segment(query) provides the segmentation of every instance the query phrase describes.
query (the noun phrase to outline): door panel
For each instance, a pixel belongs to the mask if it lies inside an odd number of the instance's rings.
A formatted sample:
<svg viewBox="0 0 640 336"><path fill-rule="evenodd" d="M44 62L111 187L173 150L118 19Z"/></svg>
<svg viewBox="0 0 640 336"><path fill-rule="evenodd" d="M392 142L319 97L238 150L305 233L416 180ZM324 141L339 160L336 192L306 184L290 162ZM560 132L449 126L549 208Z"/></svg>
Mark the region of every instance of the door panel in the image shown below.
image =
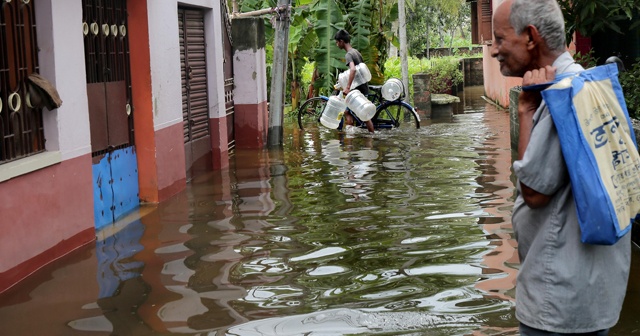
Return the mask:
<svg viewBox="0 0 640 336"><path fill-rule="evenodd" d="M191 178L191 171L194 163L204 156L211 152L209 115L206 56L206 43L204 25L204 13L199 10L184 8L178 8L181 60L182 97L183 119L183 132L185 144L185 163L187 174L187 178Z"/></svg>
<svg viewBox="0 0 640 336"><path fill-rule="evenodd" d="M106 109L108 117L109 146L118 147L129 144L130 139L129 122L128 123L129 116L126 108L128 99L127 98L126 82L123 79L122 81L110 82L105 83L107 101L106 102Z"/></svg>
<svg viewBox="0 0 640 336"><path fill-rule="evenodd" d="M87 89L89 102L90 126L92 145L94 188L94 208L96 229L115 221L120 217L139 206L137 162L133 145L133 118L128 45L126 0L82 0Z"/></svg>
<svg viewBox="0 0 640 336"><path fill-rule="evenodd" d="M113 210L114 198L114 194L112 186L111 170L109 162L109 154L103 156L98 162L93 164L92 171L94 186L93 190L94 198L94 218L96 230L102 227L113 222L114 214ZM95 159L99 157L94 157Z"/></svg>
<svg viewBox="0 0 640 336"><path fill-rule="evenodd" d="M108 124L107 117L107 105L106 101L107 97L105 94L105 87L103 83L89 83L87 86L87 91L89 107L89 111L90 125L103 125L103 127L91 127L91 140L92 152L94 152L107 148L109 144L109 139L108 130L106 126Z"/></svg>
<svg viewBox="0 0 640 336"><path fill-rule="evenodd" d="M113 193L118 196L114 202L114 218L119 218L133 210L139 206L138 183L137 156L136 158L135 147L130 147L110 152L113 183Z"/></svg>

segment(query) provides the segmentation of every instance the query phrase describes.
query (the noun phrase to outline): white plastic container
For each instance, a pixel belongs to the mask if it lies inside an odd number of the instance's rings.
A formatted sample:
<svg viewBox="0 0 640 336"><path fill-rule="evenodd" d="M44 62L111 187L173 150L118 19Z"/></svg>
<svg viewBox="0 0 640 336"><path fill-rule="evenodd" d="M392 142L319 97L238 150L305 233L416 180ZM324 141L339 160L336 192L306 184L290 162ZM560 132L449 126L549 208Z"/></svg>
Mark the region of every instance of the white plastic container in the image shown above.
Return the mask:
<svg viewBox="0 0 640 336"><path fill-rule="evenodd" d="M341 92L339 96L332 96L329 98L320 118L321 124L326 127L332 129L336 129L339 125L346 107L345 100L342 96Z"/></svg>
<svg viewBox="0 0 640 336"><path fill-rule="evenodd" d="M358 90L351 90L347 95L345 99L345 103L350 110L353 111L358 118L363 121L367 121L371 119L375 115L376 109L375 105L371 102Z"/></svg>
<svg viewBox="0 0 640 336"><path fill-rule="evenodd" d="M336 88L341 90L345 89L348 83L349 75L349 70L348 70L339 74L338 78L338 82Z"/></svg>
<svg viewBox="0 0 640 336"><path fill-rule="evenodd" d="M356 66L356 70L357 74L360 74L364 80L364 82L369 82L372 78L372 76L366 64L364 63L365 62L361 63Z"/></svg>
<svg viewBox="0 0 640 336"><path fill-rule="evenodd" d="M353 80L350 89L353 89L365 83L368 83L371 79L371 74L367 67L365 63L361 63L356 66L356 72ZM347 87L348 82L350 73L350 70L347 70L339 74L338 79L338 84L339 88L343 89Z"/></svg>
<svg viewBox="0 0 640 336"><path fill-rule="evenodd" d="M404 90L403 84L399 79L395 78L389 78L383 85L381 89L382 97L386 100L390 101L394 101L400 98Z"/></svg>

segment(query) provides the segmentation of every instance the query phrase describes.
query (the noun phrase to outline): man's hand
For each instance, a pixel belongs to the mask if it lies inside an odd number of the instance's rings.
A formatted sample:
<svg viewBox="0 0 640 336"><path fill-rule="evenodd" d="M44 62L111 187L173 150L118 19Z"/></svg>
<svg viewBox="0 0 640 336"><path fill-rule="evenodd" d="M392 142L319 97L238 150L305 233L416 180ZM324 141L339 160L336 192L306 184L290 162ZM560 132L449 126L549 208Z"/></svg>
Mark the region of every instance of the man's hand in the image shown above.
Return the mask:
<svg viewBox="0 0 640 336"><path fill-rule="evenodd" d="M350 91L350 89L349 88L345 88L343 91L344 96L346 97L346 96Z"/></svg>
<svg viewBox="0 0 640 336"><path fill-rule="evenodd" d="M522 85L523 87L550 82L554 80L556 68L551 66L544 66L546 67L530 71L527 71L523 77L523 81ZM542 97L540 91L522 91L519 96L519 114L524 114L532 116L539 106L542 100Z"/></svg>

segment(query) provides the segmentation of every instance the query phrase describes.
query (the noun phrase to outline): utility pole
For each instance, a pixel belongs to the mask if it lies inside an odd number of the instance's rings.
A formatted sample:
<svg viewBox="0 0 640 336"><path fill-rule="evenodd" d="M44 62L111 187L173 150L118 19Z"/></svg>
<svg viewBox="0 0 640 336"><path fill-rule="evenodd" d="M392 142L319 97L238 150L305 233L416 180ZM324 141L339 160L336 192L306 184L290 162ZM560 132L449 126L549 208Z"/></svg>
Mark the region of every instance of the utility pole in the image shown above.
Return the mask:
<svg viewBox="0 0 640 336"><path fill-rule="evenodd" d="M405 92L405 97L409 98L409 86L408 67L407 48L406 25L406 19L405 0L398 0L399 22L400 53L401 63L402 80Z"/></svg>
<svg viewBox="0 0 640 336"><path fill-rule="evenodd" d="M290 20L290 4L291 0L278 0L278 7L286 9L277 13L276 20L272 74L271 90L269 108L269 124L267 140L267 146L270 147L282 146L283 142L283 115L286 86L286 73L288 61L288 44Z"/></svg>

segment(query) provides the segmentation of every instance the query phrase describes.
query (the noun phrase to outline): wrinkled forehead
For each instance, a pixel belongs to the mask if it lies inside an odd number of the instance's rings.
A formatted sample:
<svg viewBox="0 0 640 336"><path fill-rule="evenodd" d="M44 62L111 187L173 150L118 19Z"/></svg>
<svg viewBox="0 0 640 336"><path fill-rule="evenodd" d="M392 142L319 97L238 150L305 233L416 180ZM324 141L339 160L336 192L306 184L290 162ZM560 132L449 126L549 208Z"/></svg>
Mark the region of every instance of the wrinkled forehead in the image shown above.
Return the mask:
<svg viewBox="0 0 640 336"><path fill-rule="evenodd" d="M510 17L512 1L508 0L499 5L494 13L493 18L493 24L495 29L499 28L502 29L506 29L511 28Z"/></svg>

